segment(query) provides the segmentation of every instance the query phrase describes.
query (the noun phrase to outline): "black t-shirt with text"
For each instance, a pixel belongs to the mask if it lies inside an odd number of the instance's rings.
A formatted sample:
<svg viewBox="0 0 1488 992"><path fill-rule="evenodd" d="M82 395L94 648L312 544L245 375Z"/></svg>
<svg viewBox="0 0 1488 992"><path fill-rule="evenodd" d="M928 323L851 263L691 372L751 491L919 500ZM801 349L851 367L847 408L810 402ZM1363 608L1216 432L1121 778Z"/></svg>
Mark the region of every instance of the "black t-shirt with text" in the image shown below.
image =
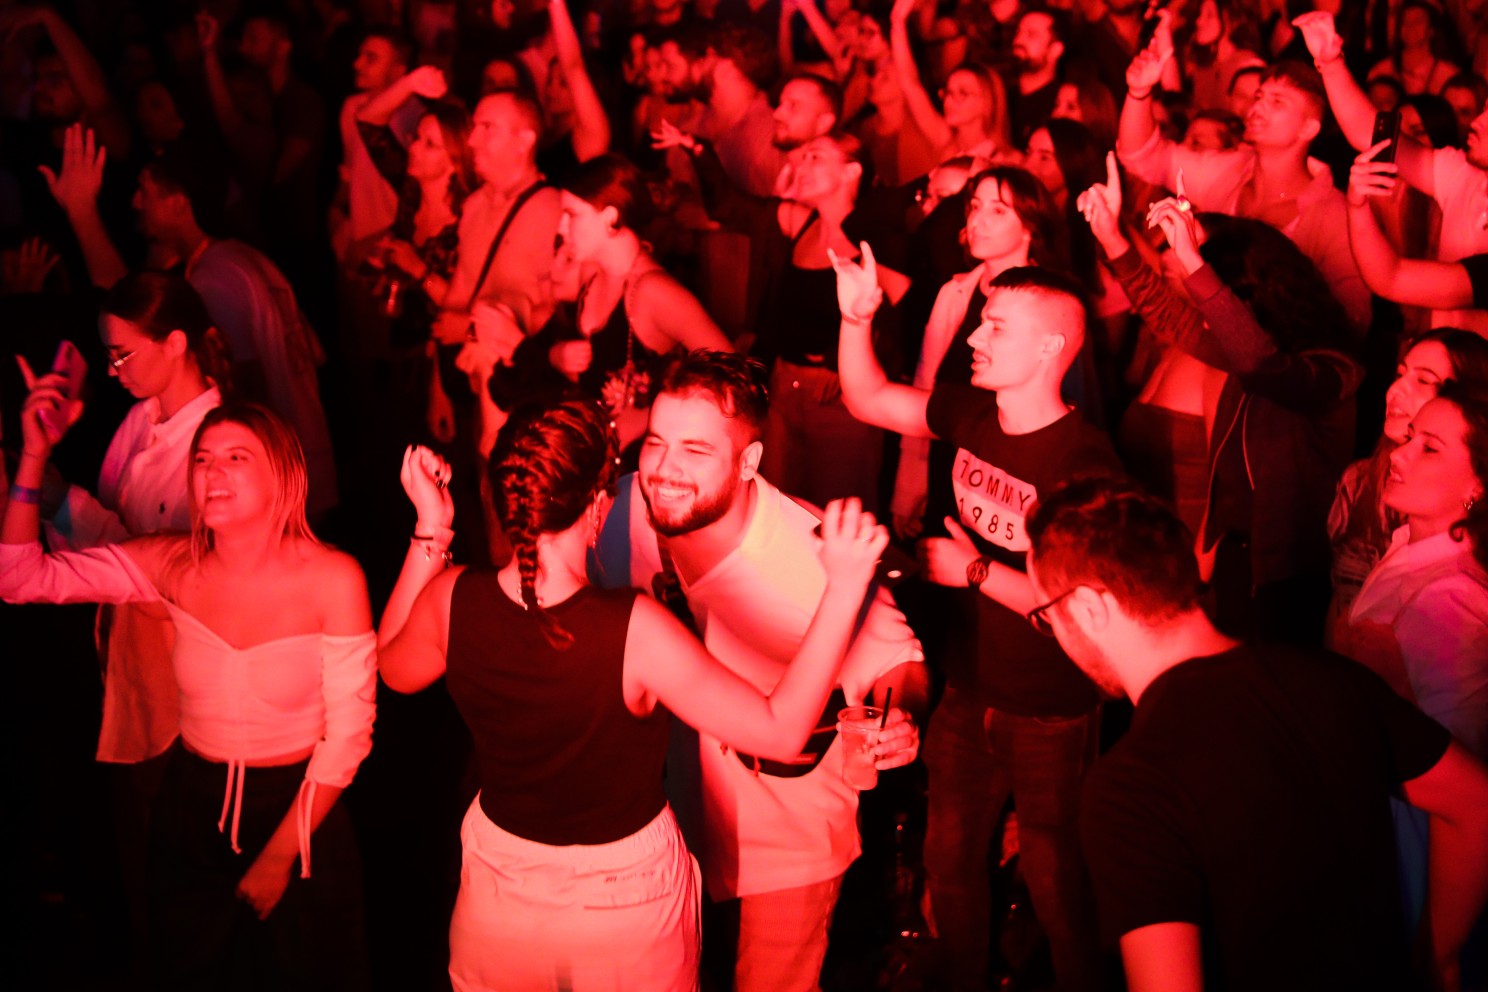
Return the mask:
<svg viewBox="0 0 1488 992"><path fill-rule="evenodd" d="M1389 796L1439 762L1450 740L1448 733L1361 666L1336 656L1265 644L1186 661L1163 673L1142 693L1130 731L1088 774L1081 803L1081 831L1105 940L1113 945L1122 934L1157 923L1187 922L1201 929L1205 989L1404 989L1410 987L1408 953L1400 908Z"/></svg>
<svg viewBox="0 0 1488 992"><path fill-rule="evenodd" d="M1106 435L1074 411L1038 431L1017 435L1006 434L999 423L996 393L971 386L937 383L928 402L927 419L931 431L957 448L951 474L958 518L983 554L1004 565L1023 571L1028 544L1024 521L1040 494L1078 476L1122 474L1121 466ZM990 705L1017 715L1043 717L1077 716L1093 709L1100 701L1095 687L1067 657L1054 639L1040 634L1020 614L983 595L978 599L980 642L975 674L950 671L952 685L976 691Z"/></svg>

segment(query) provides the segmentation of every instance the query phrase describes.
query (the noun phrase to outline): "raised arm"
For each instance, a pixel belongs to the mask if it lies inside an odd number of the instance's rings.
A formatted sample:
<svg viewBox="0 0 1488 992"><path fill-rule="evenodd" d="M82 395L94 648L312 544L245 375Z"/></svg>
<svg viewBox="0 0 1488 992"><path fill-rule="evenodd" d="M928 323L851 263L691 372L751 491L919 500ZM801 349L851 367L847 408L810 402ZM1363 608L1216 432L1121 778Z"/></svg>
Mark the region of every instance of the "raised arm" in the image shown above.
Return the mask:
<svg viewBox="0 0 1488 992"><path fill-rule="evenodd" d="M1356 158L1351 170L1348 194L1348 221L1350 245L1360 272L1369 289L1380 296L1399 303L1436 309L1456 309L1473 307L1472 285L1467 269L1460 263L1404 258L1398 254L1379 227L1369 201L1374 197L1390 195L1395 190L1398 166L1372 160L1385 143L1381 141Z"/></svg>
<svg viewBox="0 0 1488 992"><path fill-rule="evenodd" d="M1332 13L1314 11L1298 17L1292 22L1301 33L1323 79L1331 109L1345 137L1356 150L1362 151L1371 145L1376 109L1348 69L1343 57L1343 42L1336 29ZM1408 183L1430 196L1434 195L1433 158L1431 149L1402 134L1396 156L1401 175Z"/></svg>
<svg viewBox="0 0 1488 992"><path fill-rule="evenodd" d="M838 296L842 317L839 335L838 368L845 406L857 420L911 437L934 437L925 418L931 392L913 386L890 382L874 353L872 341L872 319L883 299L872 250L867 242L861 242L862 265L843 259L828 250L837 276Z"/></svg>
<svg viewBox="0 0 1488 992"><path fill-rule="evenodd" d="M609 121L585 66L582 49L565 0L548 0L552 28L551 35L559 67L569 88L574 110L573 144L576 157L581 163L597 157L609 150L611 135Z"/></svg>
<svg viewBox="0 0 1488 992"><path fill-rule="evenodd" d="M198 41L203 61L203 71L210 101L217 122L228 142L235 147L242 147L248 143L246 122L234 101L219 54L220 24L215 16L205 11L199 11L195 19Z"/></svg>
<svg viewBox="0 0 1488 992"><path fill-rule="evenodd" d="M1127 92L1120 115L1117 143L1117 150L1123 159L1142 150L1149 142L1156 131L1156 125L1151 108L1151 102L1161 82L1165 66L1174 57L1171 48L1163 50L1158 47L1154 38L1154 44L1150 45L1135 57L1126 72Z"/></svg>
<svg viewBox="0 0 1488 992"><path fill-rule="evenodd" d="M106 148L97 146L94 132L78 123L69 127L64 137L61 171L56 173L44 165L39 168L51 193L67 217L81 248L91 282L103 290L111 287L129 271L105 228L97 206L107 155Z"/></svg>
<svg viewBox="0 0 1488 992"><path fill-rule="evenodd" d="M130 128L112 96L103 70L86 45L64 18L49 6L42 5L33 7L14 6L7 11L8 27L15 27L14 19L18 18L23 23L35 23L44 29L54 50L64 63L70 80L82 104L86 122L98 132L100 143L113 151L117 161L127 160L130 150Z"/></svg>
<svg viewBox="0 0 1488 992"><path fill-rule="evenodd" d="M357 113L357 121L376 126L387 126L397 111L410 98L416 96L435 101L443 99L448 89L446 77L440 69L434 66L420 66L409 71L381 92L369 99Z"/></svg>
<svg viewBox="0 0 1488 992"><path fill-rule="evenodd" d="M875 564L888 542L888 533L853 499L829 503L822 523L823 545L821 553L828 581L812 622L782 680L766 695L714 659L666 608L648 597L637 597L626 642L623 680L627 702L648 712L658 701L689 724L715 736L739 750L774 760L789 760L800 753L835 681L854 633Z"/></svg>
<svg viewBox="0 0 1488 992"><path fill-rule="evenodd" d="M21 409L22 452L0 523L0 598L10 602L64 603L152 601L158 599L152 571L120 544L82 551L45 554L39 540L39 509L45 466L53 446L81 414L81 403L65 400L63 376L54 372L37 378L22 358L21 370L30 392ZM161 544L160 540L144 539L129 546L137 551L147 544Z"/></svg>
<svg viewBox="0 0 1488 992"><path fill-rule="evenodd" d="M406 492L415 505L417 521L404 564L379 624L377 668L384 682L396 692L409 693L422 690L442 676L446 669L450 605L455 582L462 569L448 569L448 547L452 536L453 504L448 491L449 466L425 447L411 446L406 450L401 477Z"/></svg>
<svg viewBox="0 0 1488 992"><path fill-rule="evenodd" d="M907 23L919 0L895 0L890 19L891 25L890 37L891 59L896 78L908 108L916 124L934 148L942 148L950 143L953 137L952 130L935 106L922 83L909 41Z"/></svg>
<svg viewBox="0 0 1488 992"><path fill-rule="evenodd" d="M851 48L841 44L832 26L818 8L813 0L785 0L783 7L791 7L800 13L818 44L829 58L838 81L844 80L851 68L853 59Z"/></svg>

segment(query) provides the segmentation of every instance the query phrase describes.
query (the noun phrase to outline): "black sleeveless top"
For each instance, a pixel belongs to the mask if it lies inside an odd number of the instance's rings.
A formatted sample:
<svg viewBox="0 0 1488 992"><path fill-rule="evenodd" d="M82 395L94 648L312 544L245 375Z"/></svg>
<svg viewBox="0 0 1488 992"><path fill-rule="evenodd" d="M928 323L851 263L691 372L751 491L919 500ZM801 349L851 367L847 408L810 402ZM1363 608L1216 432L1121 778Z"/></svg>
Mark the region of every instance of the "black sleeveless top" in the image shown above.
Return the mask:
<svg viewBox="0 0 1488 992"><path fill-rule="evenodd" d="M831 267L811 269L796 266L792 257L795 246L819 218L814 211L790 241L791 250L780 273L774 311L779 358L793 364L836 371L841 316L837 295L835 270Z"/></svg>
<svg viewBox="0 0 1488 992"><path fill-rule="evenodd" d="M622 673L626 636L637 591L584 588L548 611L576 640L564 651L550 646L539 622L501 591L495 570L470 569L458 577L452 594L446 682L451 696L472 734L479 767L481 809L491 821L514 835L548 845L605 844L630 836L663 810L662 767L668 742L669 716L661 707L643 720L630 713L623 700Z"/></svg>

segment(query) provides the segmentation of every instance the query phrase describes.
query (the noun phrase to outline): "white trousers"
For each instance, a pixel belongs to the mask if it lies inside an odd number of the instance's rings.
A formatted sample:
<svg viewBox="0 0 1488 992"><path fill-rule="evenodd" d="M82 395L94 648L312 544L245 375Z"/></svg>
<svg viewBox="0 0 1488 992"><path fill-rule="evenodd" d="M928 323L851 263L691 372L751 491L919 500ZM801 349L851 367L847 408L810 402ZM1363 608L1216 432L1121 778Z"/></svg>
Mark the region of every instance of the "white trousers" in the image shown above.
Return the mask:
<svg viewBox="0 0 1488 992"><path fill-rule="evenodd" d="M450 926L450 976L455 992L695 992L698 988L700 875L669 807L631 836L603 845L550 846L514 836L488 820L476 799L463 822L461 884Z"/></svg>

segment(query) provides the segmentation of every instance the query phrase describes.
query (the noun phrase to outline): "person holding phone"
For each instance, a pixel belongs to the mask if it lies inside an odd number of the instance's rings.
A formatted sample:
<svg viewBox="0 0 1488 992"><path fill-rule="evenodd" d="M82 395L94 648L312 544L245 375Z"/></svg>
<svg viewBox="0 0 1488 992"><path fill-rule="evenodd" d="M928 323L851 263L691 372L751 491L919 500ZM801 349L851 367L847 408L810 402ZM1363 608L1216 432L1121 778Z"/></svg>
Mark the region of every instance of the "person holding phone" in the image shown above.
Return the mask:
<svg viewBox="0 0 1488 992"><path fill-rule="evenodd" d="M181 277L157 273L138 273L125 276L105 296L98 321L111 374L137 400L110 441L95 489L44 484L38 494L21 487L11 499L41 498L49 542L54 549L88 549L163 531L186 531L192 525L187 473L192 438L206 413L219 406L230 385L227 350L194 289ZM136 946L144 946L148 815L165 769L165 756L179 733L178 690L170 662L174 628L165 610L150 604L102 605L96 630L103 678L103 712L96 757L111 767L119 860ZM27 438L26 454L46 463L56 442L63 438L84 409L76 394L86 372L80 368L37 376L21 361L30 392L22 416L34 409L48 430Z"/></svg>

